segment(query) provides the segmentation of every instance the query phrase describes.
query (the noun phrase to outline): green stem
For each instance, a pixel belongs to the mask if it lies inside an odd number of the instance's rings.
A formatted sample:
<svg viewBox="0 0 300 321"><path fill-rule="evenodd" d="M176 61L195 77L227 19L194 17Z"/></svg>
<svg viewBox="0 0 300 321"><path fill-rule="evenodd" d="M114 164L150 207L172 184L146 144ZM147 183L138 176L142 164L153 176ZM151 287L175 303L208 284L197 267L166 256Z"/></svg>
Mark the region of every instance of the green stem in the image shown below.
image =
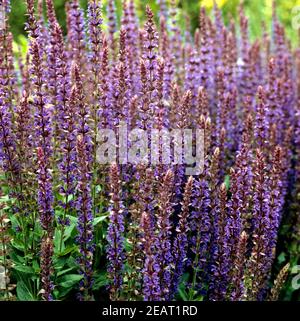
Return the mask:
<svg viewBox="0 0 300 321"><path fill-rule="evenodd" d="M199 235L197 236L196 249L197 249L195 258L194 263L193 274L192 285L189 292L189 301L192 301L194 298L195 294L195 290L197 279L198 274L199 270L198 266L199 262L199 251L200 239Z"/></svg>
<svg viewBox="0 0 300 321"><path fill-rule="evenodd" d="M63 224L61 226L61 233L59 249L59 253L63 252L62 251L62 247L64 236L65 229L65 225L64 225L67 213L68 203L69 199L68 201L68 195L66 195L65 203L65 207L63 215ZM68 177L67 178L68 180Z"/></svg>

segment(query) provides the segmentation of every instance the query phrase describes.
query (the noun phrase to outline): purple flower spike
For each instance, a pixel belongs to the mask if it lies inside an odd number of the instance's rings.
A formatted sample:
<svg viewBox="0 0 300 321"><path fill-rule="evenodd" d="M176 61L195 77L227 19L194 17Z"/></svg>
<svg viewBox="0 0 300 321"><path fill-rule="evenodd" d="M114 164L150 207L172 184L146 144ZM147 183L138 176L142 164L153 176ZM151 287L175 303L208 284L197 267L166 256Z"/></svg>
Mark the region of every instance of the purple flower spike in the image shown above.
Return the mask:
<svg viewBox="0 0 300 321"><path fill-rule="evenodd" d="M47 102L45 92L45 88L44 75L42 65L42 61L41 54L38 43L33 40L31 45L32 63L32 80L34 87L33 96L33 104L35 108L35 127L37 139L37 146L42 148L46 158L49 158L52 154L51 137L52 139L51 116L51 109L47 106Z"/></svg>
<svg viewBox="0 0 300 321"><path fill-rule="evenodd" d="M158 197L158 207L159 205L157 221L158 234L157 241L158 251L158 255L160 267L160 272L159 274L160 278L161 300L168 300L170 296L171 280L171 265L173 261L171 250L171 217L173 210L172 198L173 194L174 175L172 171L168 170L164 177L162 182L159 188Z"/></svg>
<svg viewBox="0 0 300 321"><path fill-rule="evenodd" d="M43 299L50 302L53 298L52 296L53 284L51 280L51 276L53 271L53 263L52 259L53 255L53 222L54 216L53 203L52 184L52 180L51 173L49 167L49 161L42 148L38 148L37 154L38 158L38 204L40 216L40 220L44 233L42 240L41 249L41 285L42 289L41 291Z"/></svg>
<svg viewBox="0 0 300 321"><path fill-rule="evenodd" d="M52 181L52 177L51 172L49 165L49 160L44 152L43 148L39 147L37 152L38 162L38 181L39 185L38 196L38 202L40 215L40 219L41 225L44 230L48 232L52 230L53 219L54 215L53 206Z"/></svg>
<svg viewBox="0 0 300 321"><path fill-rule="evenodd" d="M143 272L143 297L145 301L157 301L161 300L160 277L160 266L157 252L157 248L153 239L155 238L154 233L153 226L150 215L144 212L141 218L142 242L144 247L145 256Z"/></svg>
<svg viewBox="0 0 300 321"><path fill-rule="evenodd" d="M111 300L116 300L120 298L122 287L123 279L122 281L122 276L124 261L124 228L123 205L121 199L121 189L120 174L119 169L117 165L112 165L110 171L111 206L110 213L110 220L107 237L108 243L107 254L108 262L108 276L110 280L110 296Z"/></svg>
<svg viewBox="0 0 300 321"><path fill-rule="evenodd" d="M43 300L48 301L52 301L53 297L52 292L54 288L53 282L51 280L51 276L53 273L53 240L50 233L50 235L45 235L42 240L41 249L41 278L42 288L41 292Z"/></svg>
<svg viewBox="0 0 300 321"><path fill-rule="evenodd" d="M78 183L77 188L78 194L76 207L78 215L78 222L77 227L78 233L77 242L79 246L79 256L78 261L80 268L80 273L83 277L80 283L80 289L79 298L82 300L92 300L93 268L92 269L93 257L95 246L93 236L93 221L92 210L91 187L91 175L87 152L86 143L82 136L80 134L77 138L77 155L78 177Z"/></svg>
<svg viewBox="0 0 300 321"><path fill-rule="evenodd" d="M189 226L188 222L190 215L190 209L193 190L193 185L194 181L193 177L190 177L187 182L185 186L184 194L182 204L181 214L178 216L180 217L178 225L176 229L177 234L174 241L173 250L173 255L174 259L173 260L175 268L173 272L172 280L171 285L172 283L172 289L170 295L170 299L176 294L178 285L182 276L186 265L187 257L188 238Z"/></svg>

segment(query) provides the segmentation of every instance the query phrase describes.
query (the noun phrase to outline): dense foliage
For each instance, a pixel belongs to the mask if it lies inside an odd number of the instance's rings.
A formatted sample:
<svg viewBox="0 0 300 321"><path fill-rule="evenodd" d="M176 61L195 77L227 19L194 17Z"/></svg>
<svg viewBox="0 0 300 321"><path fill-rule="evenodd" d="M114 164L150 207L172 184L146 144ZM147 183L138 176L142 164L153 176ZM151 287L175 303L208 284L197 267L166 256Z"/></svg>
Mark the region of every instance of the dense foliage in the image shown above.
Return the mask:
<svg viewBox="0 0 300 321"><path fill-rule="evenodd" d="M138 20L134 0L123 1L121 20L117 20L115 0L108 0L105 9L108 22L103 22L101 0L89 0L86 13L77 0L68 1L66 7L67 32L65 36L58 22L52 0L46 0L46 15L42 9L43 1L35 8L35 0L27 0L26 31L28 35L28 50L24 57L13 53L13 39L8 21L10 6L9 0L2 0L1 5L5 10L5 19L0 32L0 156L1 171L0 236L1 298L24 300L224 300L277 300L285 283L284 300L297 299L297 288L291 286L291 268L297 265L299 258L300 221L299 217L300 131L300 50L293 50L273 6L272 33L265 28L259 41L250 42L248 19L241 5L238 11L238 24L231 20L225 25L219 8L215 4L211 18L204 7L200 9L197 30L192 34L188 18L182 27L178 22L176 1L159 1L159 23L149 6L145 7L146 18L144 26ZM204 169L192 176L186 176L186 164L150 163L146 161L136 164L119 162L103 165L98 161L99 133L104 129L117 129L124 123L131 129L145 130L147 138L153 130L200 129L204 132ZM117 152L122 143L117 134ZM162 150L159 144L158 159L162 159Z"/></svg>

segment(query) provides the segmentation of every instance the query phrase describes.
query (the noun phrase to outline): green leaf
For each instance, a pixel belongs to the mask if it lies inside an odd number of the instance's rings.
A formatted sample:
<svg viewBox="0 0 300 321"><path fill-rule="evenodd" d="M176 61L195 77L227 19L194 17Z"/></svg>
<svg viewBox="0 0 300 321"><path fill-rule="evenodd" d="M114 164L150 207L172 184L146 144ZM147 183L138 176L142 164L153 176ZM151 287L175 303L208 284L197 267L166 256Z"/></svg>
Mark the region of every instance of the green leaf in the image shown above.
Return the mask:
<svg viewBox="0 0 300 321"><path fill-rule="evenodd" d="M59 277L75 269L72 267L69 268L64 270L63 270L57 273L57 277Z"/></svg>
<svg viewBox="0 0 300 321"><path fill-rule="evenodd" d="M75 268L78 268L78 263L77 263L75 258L71 256L70 256L66 262L67 266Z"/></svg>
<svg viewBox="0 0 300 321"><path fill-rule="evenodd" d="M20 225L20 224L16 216L17 215L10 215L10 219L13 227L16 227Z"/></svg>
<svg viewBox="0 0 300 321"><path fill-rule="evenodd" d="M54 246L56 251L58 252L60 246L61 236L61 230L56 229L55 231L54 238ZM65 246L63 245L62 245L63 247Z"/></svg>
<svg viewBox="0 0 300 321"><path fill-rule="evenodd" d="M23 281L19 281L17 284L16 293L17 291L17 296L20 301L35 301L35 297L34 296Z"/></svg>
<svg viewBox="0 0 300 321"><path fill-rule="evenodd" d="M23 273L34 274L35 271L34 270L32 267L21 265L17 265L13 266L14 267L12 268L16 270Z"/></svg>
<svg viewBox="0 0 300 321"><path fill-rule="evenodd" d="M132 245L126 237L125 242L125 248L126 252L128 252L132 249Z"/></svg>
<svg viewBox="0 0 300 321"><path fill-rule="evenodd" d="M227 191L230 187L230 175L226 175L225 178L224 183L226 187Z"/></svg>
<svg viewBox="0 0 300 321"><path fill-rule="evenodd" d="M23 242L20 241L16 239L14 239L11 241L11 245L18 250L24 252L24 246Z"/></svg>
<svg viewBox="0 0 300 321"><path fill-rule="evenodd" d="M5 195L5 196L0 197L0 203L4 203L11 202L15 200L14 198L10 198L9 195Z"/></svg>
<svg viewBox="0 0 300 321"><path fill-rule="evenodd" d="M54 267L56 271L59 271L64 268L64 267L68 261L68 258L66 257L54 256Z"/></svg>
<svg viewBox="0 0 300 321"><path fill-rule="evenodd" d="M78 246L70 246L66 248L62 251L62 252L57 255L61 256L64 256L74 251L77 247Z"/></svg>
<svg viewBox="0 0 300 321"><path fill-rule="evenodd" d="M107 220L105 219L109 216L107 215L103 216L94 218L93 222L93 226L95 226L101 222L105 220Z"/></svg>
<svg viewBox="0 0 300 321"><path fill-rule="evenodd" d="M98 290L102 287L106 286L108 283L107 274L106 276L106 271L102 271L104 272L100 272L97 276L95 276L93 287L93 290Z"/></svg>
<svg viewBox="0 0 300 321"><path fill-rule="evenodd" d="M68 240L70 237L73 231L77 224L77 220L78 220L77 218L70 215L67 215L67 219L68 217L70 221L70 225L66 227L65 231L64 232L64 241Z"/></svg>
<svg viewBox="0 0 300 321"><path fill-rule="evenodd" d="M185 290L184 290L181 288L179 288L178 291L180 298L184 301L188 301L188 298L186 293Z"/></svg>
<svg viewBox="0 0 300 321"><path fill-rule="evenodd" d="M60 288L56 288L54 294L56 299L62 300L72 289L73 288L69 288L59 287Z"/></svg>
<svg viewBox="0 0 300 321"><path fill-rule="evenodd" d="M62 287L69 288L73 287L76 284L84 277L82 275L74 274L63 275L60 279L57 280L58 285Z"/></svg>
<svg viewBox="0 0 300 321"><path fill-rule="evenodd" d="M14 263L18 263L22 264L26 261L25 260L24 256L17 255L15 250L15 252L12 251L10 254L12 261L14 261Z"/></svg>
<svg viewBox="0 0 300 321"><path fill-rule="evenodd" d="M36 273L39 273L40 271L40 267L38 262L36 261L38 260L33 260L32 265L32 266Z"/></svg>

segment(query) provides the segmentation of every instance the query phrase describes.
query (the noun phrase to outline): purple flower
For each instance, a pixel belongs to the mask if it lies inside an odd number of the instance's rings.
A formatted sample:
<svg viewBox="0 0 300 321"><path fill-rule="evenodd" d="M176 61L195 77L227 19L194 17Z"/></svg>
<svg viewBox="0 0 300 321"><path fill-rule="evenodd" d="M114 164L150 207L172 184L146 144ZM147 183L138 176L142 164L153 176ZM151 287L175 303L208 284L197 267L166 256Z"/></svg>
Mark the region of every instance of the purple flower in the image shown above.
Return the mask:
<svg viewBox="0 0 300 321"><path fill-rule="evenodd" d="M19 196L15 193L19 182L20 166L19 161L16 156L17 141L14 129L15 126L14 121L15 116L14 113L14 108L15 90L14 88L16 84L15 79L13 65L12 42L12 37L9 33L7 28L1 28L0 39L0 162L1 166L7 174L7 182L12 190L10 192L15 196ZM9 2L5 0L2 4L5 10L9 10ZM3 19L7 20L6 14Z"/></svg>
<svg viewBox="0 0 300 321"><path fill-rule="evenodd" d="M40 217L40 222L44 232L42 239L41 250L41 280L42 296L44 300L50 301L54 298L52 296L53 284L51 280L51 276L53 272L53 225L54 214L53 205L52 180L52 177L49 166L49 160L41 147L39 147L37 152L38 160L38 206Z"/></svg>
<svg viewBox="0 0 300 321"><path fill-rule="evenodd" d="M99 128L103 129L107 128L112 125L112 114L111 107L112 103L110 89L110 78L109 74L110 74L108 51L108 45L106 40L104 37L103 42L101 61L101 66L100 73L99 86L101 91L100 104L98 112L99 123L98 124Z"/></svg>
<svg viewBox="0 0 300 321"><path fill-rule="evenodd" d="M24 172L32 164L32 156L30 151L33 145L31 138L30 140L33 131L32 124L31 111L31 107L29 101L28 92L24 91L20 102L16 110L16 114L15 118L16 128L17 148L19 161L23 162L22 163L22 168Z"/></svg>
<svg viewBox="0 0 300 321"><path fill-rule="evenodd" d="M56 51L55 58L55 63L57 71L56 75L56 79L57 83L55 86L56 88L55 92L56 96L52 98L56 101L56 104L54 114L54 119L56 127L55 135L58 141L64 140L65 133L66 127L65 123L68 116L68 110L70 95L71 80L70 74L70 70L67 59L67 54L65 48L62 31L59 25L55 24L53 27L54 29L53 34L55 46L54 50ZM73 106L73 113L77 109ZM59 149L58 145L56 149Z"/></svg>
<svg viewBox="0 0 300 321"><path fill-rule="evenodd" d="M268 111L265 101L265 95L263 87L259 87L258 90L258 103L256 112L255 129L255 136L257 147L261 149L264 148L267 142L267 135L269 126L267 117Z"/></svg>
<svg viewBox="0 0 300 321"><path fill-rule="evenodd" d="M110 298L113 300L117 300L121 293L123 280L122 279L123 270L124 262L124 231L125 231L124 224L123 209L124 210L121 198L121 194L120 175L119 170L117 165L112 165L110 172L110 181L111 203L109 224L107 237L108 245L107 249L108 269L108 276L110 280Z"/></svg>
<svg viewBox="0 0 300 321"><path fill-rule="evenodd" d="M282 180L283 172L283 154L282 149L278 145L274 151L272 161L272 165L270 173L270 193L269 216L269 230L267 235L269 243L267 248L266 255L266 262L264 268L267 277L270 277L270 273L271 271L276 249L278 231L281 220L282 213L284 201L283 192L283 184Z"/></svg>
<svg viewBox="0 0 300 321"><path fill-rule="evenodd" d="M46 0L47 12L48 19L49 23L49 27L51 28L50 32L54 30L53 29L57 23L57 21L54 7L53 0Z"/></svg>
<svg viewBox="0 0 300 321"><path fill-rule="evenodd" d="M8 180L9 185L14 189L17 187L20 168L20 165L16 156L16 139L13 132L12 123L12 117L11 113L8 108L8 105L4 96L4 88L1 88L3 86L0 86L0 161L1 166L6 172L10 174Z"/></svg>
<svg viewBox="0 0 300 321"><path fill-rule="evenodd" d="M75 61L79 65L81 70L85 70L86 58L86 46L85 31L84 14L82 9L80 8L78 0L72 0L69 5L68 16L68 41L70 47L69 58Z"/></svg>
<svg viewBox="0 0 300 321"><path fill-rule="evenodd" d="M265 159L261 150L257 148L253 166L253 186L254 190L253 199L253 231L252 238L253 244L251 257L248 263L248 277L251 278L251 285L248 289L249 293L247 295L250 299L255 300L260 299L259 295L262 289L264 288L266 279L265 270L265 266L270 258L268 255L269 244L270 216L270 192L268 183L269 181L267 174Z"/></svg>
<svg viewBox="0 0 300 321"><path fill-rule="evenodd" d="M117 23L115 11L116 11L115 5L115 1L113 0L109 0L108 2L107 13L108 23L109 43L109 47L110 47L113 58L115 58L116 50L115 46L115 42L114 35L117 30Z"/></svg>
<svg viewBox="0 0 300 321"><path fill-rule="evenodd" d="M29 32L29 36L31 39L35 39L38 38L38 25L35 16L34 0L26 0L27 2L27 12L28 20L25 26L25 29Z"/></svg>
<svg viewBox="0 0 300 321"><path fill-rule="evenodd" d="M78 230L77 242L79 246L79 255L78 260L80 271L79 271L83 278L80 282L79 287L80 292L78 297L82 300L91 300L92 296L93 272L93 257L95 246L94 242L93 229L92 201L91 196L91 175L87 152L86 142L82 136L78 134L76 147L77 149L77 168L78 174L77 195L76 206L78 218L77 230Z"/></svg>
<svg viewBox="0 0 300 321"><path fill-rule="evenodd" d="M191 232L190 246L193 254L193 259L191 263L193 270L193 274L190 292L193 299L194 295L194 291L198 292L198 290L205 291L205 283L208 279L208 274L207 267L209 266L208 262L210 253L209 252L209 247L211 235L211 220L209 214L211 200L209 183L207 179L208 167L206 160L204 170L199 179L195 180L194 185L192 201L193 208L189 225Z"/></svg>
<svg viewBox="0 0 300 321"><path fill-rule="evenodd" d="M193 191L193 177L190 177L185 185L185 189L182 204L181 212L179 215L179 221L178 225L176 229L177 234L174 241L172 253L174 258L173 261L175 268L173 272L171 284L171 293L170 298L176 294L178 285L183 274L186 264L187 259L188 239L189 226L190 210L191 202Z"/></svg>
<svg viewBox="0 0 300 321"><path fill-rule="evenodd" d="M147 71L147 81L148 97L150 113L152 115L154 111L153 101L154 97L155 83L156 76L157 60L158 36L154 22L154 15L149 6L146 7L147 20L145 24L144 53L143 57L145 62L145 66Z"/></svg>
<svg viewBox="0 0 300 321"><path fill-rule="evenodd" d="M125 0L123 3L122 30L123 28L126 32L126 48L127 46L126 54L126 60L128 67L128 77L130 80L131 87L130 85L131 95L138 93L139 88L138 77L136 73L137 68L139 63L135 57L139 56L138 39L138 30L139 26L135 12L135 8L134 1L130 0L128 4Z"/></svg>
<svg viewBox="0 0 300 321"><path fill-rule="evenodd" d="M161 300L167 300L170 298L171 278L171 266L173 262L171 247L171 231L172 227L171 222L171 217L173 210L173 206L172 202L173 192L174 175L172 171L168 170L164 176L162 181L158 189L158 204L157 225L158 231L157 240L158 252L157 254L158 262L157 262L160 266L160 272L159 274L160 280Z"/></svg>
<svg viewBox="0 0 300 321"><path fill-rule="evenodd" d="M102 32L101 27L103 22L102 15L102 9L101 0L93 0L88 2L88 20L89 34L89 38L91 50L91 58L90 58L92 65L94 76L97 77L100 71L101 50L102 40Z"/></svg>
<svg viewBox="0 0 300 321"><path fill-rule="evenodd" d="M78 123L78 134L81 135L84 141L87 152L87 156L89 161L91 161L91 135L90 122L91 116L88 104L87 105L86 100L82 78L82 76L80 73L80 69L78 65L74 63L73 68L73 73L76 96L77 101L76 110L76 115Z"/></svg>
<svg viewBox="0 0 300 321"><path fill-rule="evenodd" d="M42 147L39 147L37 151L38 163L38 201L41 225L43 229L49 233L53 227L53 221L54 215L53 204L52 181L52 176L50 168L49 159L47 155L44 151Z"/></svg>
<svg viewBox="0 0 300 321"><path fill-rule="evenodd" d="M66 104L62 120L62 125L63 137L61 137L61 144L60 148L62 156L59 162L59 167L61 176L60 177L62 183L60 187L60 192L64 199L61 204L64 209L64 215L70 211L74 205L72 200L75 194L75 177L73 173L76 172L78 166L77 162L76 153L76 139L77 135L76 110L77 104L76 87L73 87L68 101L65 102Z"/></svg>
<svg viewBox="0 0 300 321"><path fill-rule="evenodd" d="M230 259L230 230L231 222L228 217L227 206L227 192L225 184L221 184L219 191L219 198L217 206L215 220L217 220L217 224L215 224L214 236L215 238L215 248L213 254L214 261L211 268L212 272L212 279L213 283L210 290L209 296L210 300L219 301L225 300L229 283L229 276L230 264L232 263Z"/></svg>
<svg viewBox="0 0 300 321"><path fill-rule="evenodd" d="M245 284L244 275L246 264L247 256L246 258L247 246L247 235L244 230L238 239L238 245L237 245L235 258L232 265L232 269L231 288L230 300L235 301L240 301L244 299L245 295Z"/></svg>
<svg viewBox="0 0 300 321"><path fill-rule="evenodd" d="M158 258L158 250L156 244L153 240L155 237L153 227L150 216L145 211L141 218L142 242L144 247L145 257L144 263L144 267L142 271L143 275L143 297L144 301L157 301L161 300L160 277L160 266Z"/></svg>
<svg viewBox="0 0 300 321"><path fill-rule="evenodd" d="M41 247L41 264L40 262L41 268L41 278L42 288L41 292L43 300L48 301L52 301L53 297L52 292L54 288L54 285L51 279L51 275L53 274L53 241L50 233L49 237L48 235L44 236L42 240Z"/></svg>
<svg viewBox="0 0 300 321"><path fill-rule="evenodd" d="M41 54L38 43L34 40L32 40L31 47L32 61L31 74L33 86L33 101L35 116L35 129L37 140L37 146L41 147L47 159L52 155L52 150L51 141L52 137L51 118L51 108L47 104L45 89L44 75L43 71Z"/></svg>

